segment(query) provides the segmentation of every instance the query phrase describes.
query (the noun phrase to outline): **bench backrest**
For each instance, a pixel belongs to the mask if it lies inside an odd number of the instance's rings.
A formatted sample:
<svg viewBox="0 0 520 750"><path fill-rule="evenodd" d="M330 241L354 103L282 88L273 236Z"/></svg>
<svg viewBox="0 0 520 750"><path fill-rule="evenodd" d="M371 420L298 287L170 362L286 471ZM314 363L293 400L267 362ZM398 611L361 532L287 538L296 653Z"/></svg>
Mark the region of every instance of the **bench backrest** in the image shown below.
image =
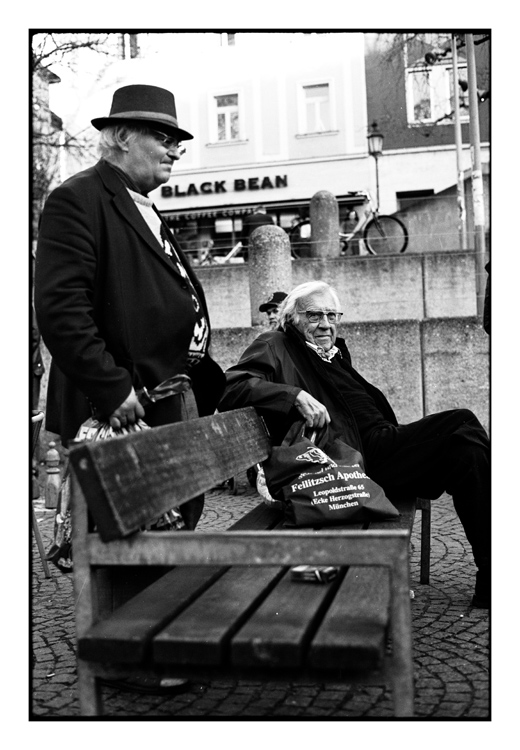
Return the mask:
<svg viewBox="0 0 520 750"><path fill-rule="evenodd" d="M254 408L249 407L190 421L173 424L133 433L116 439L73 444L70 451L70 465L88 502L88 507L103 542L128 536L170 509L208 490L223 481L267 458L270 452L270 441L266 427Z"/></svg>

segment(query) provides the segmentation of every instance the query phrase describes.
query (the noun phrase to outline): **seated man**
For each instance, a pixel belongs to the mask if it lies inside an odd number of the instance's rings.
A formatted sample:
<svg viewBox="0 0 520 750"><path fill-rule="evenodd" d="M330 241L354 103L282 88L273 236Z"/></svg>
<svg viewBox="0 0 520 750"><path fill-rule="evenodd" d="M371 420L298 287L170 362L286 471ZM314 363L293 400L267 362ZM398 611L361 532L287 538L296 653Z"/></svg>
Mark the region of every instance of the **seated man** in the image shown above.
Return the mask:
<svg viewBox="0 0 520 750"><path fill-rule="evenodd" d="M350 354L344 340L337 337L337 325L342 315L337 293L323 281L312 281L300 285L290 292L279 310L280 330L263 333L252 342L237 364L226 371L227 386L219 406L220 411L253 405L264 418L274 443L280 444L292 423L303 417L309 427L320 428L326 424L346 442L363 453L366 473L383 487L389 498L404 493L434 499L445 491L452 495L454 505L472 549L478 571L473 606L489 609L491 574L490 545L490 457L489 438L475 415L467 409L455 409L427 416L409 424L399 424L391 407L383 393L363 378L352 366Z"/></svg>

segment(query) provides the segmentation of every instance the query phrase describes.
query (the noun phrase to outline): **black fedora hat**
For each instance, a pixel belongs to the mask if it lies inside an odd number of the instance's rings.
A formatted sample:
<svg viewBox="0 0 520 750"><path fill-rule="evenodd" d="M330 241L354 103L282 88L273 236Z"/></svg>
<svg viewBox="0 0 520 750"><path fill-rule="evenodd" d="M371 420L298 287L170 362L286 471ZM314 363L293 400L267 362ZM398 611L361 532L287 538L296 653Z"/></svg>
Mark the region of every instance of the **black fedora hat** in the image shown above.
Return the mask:
<svg viewBox="0 0 520 750"><path fill-rule="evenodd" d="M109 125L130 121L146 123L152 123L158 126L164 131L177 137L179 141L193 139L192 135L178 126L174 95L166 89L149 85L136 84L125 86L116 90L113 97L110 113L108 117L95 118L91 122L96 129L100 130Z"/></svg>

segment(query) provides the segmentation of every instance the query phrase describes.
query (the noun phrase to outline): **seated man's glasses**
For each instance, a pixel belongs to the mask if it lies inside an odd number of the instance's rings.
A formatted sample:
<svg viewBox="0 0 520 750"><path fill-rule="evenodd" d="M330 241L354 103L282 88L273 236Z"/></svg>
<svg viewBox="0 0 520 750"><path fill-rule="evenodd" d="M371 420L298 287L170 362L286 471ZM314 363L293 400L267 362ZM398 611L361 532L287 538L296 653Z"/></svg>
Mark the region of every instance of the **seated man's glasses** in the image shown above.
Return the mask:
<svg viewBox="0 0 520 750"><path fill-rule="evenodd" d="M328 322L332 324L339 322L343 314L342 312L331 311L309 310L300 310L297 312L305 313L307 320L311 323L318 323L324 315Z"/></svg>
<svg viewBox="0 0 520 750"><path fill-rule="evenodd" d="M150 130L151 134L159 141L160 141L167 150L171 150L175 149L184 150L182 146L180 146L179 142L176 138L167 135L159 131L154 130Z"/></svg>

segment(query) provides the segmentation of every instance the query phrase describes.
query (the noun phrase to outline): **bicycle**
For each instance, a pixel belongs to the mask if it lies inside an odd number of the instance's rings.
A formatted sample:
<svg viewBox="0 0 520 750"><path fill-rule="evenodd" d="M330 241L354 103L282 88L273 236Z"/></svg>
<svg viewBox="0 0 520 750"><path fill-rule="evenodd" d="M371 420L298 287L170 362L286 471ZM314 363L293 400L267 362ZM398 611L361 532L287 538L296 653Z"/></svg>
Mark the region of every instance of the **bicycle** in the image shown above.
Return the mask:
<svg viewBox="0 0 520 750"><path fill-rule="evenodd" d="M359 254L383 255L405 253L409 240L408 231L404 223L399 219L393 216L379 214L378 210L371 198L370 194L366 192L363 212L357 223L351 232L339 232L339 239L343 241L342 255L346 255L348 251L348 243L357 238L361 247L365 247L366 253ZM291 250L293 257L297 258L302 257L302 250L305 256L309 253L310 241L310 219L307 218L297 224L290 230ZM303 238L303 242L297 241L296 236Z"/></svg>

